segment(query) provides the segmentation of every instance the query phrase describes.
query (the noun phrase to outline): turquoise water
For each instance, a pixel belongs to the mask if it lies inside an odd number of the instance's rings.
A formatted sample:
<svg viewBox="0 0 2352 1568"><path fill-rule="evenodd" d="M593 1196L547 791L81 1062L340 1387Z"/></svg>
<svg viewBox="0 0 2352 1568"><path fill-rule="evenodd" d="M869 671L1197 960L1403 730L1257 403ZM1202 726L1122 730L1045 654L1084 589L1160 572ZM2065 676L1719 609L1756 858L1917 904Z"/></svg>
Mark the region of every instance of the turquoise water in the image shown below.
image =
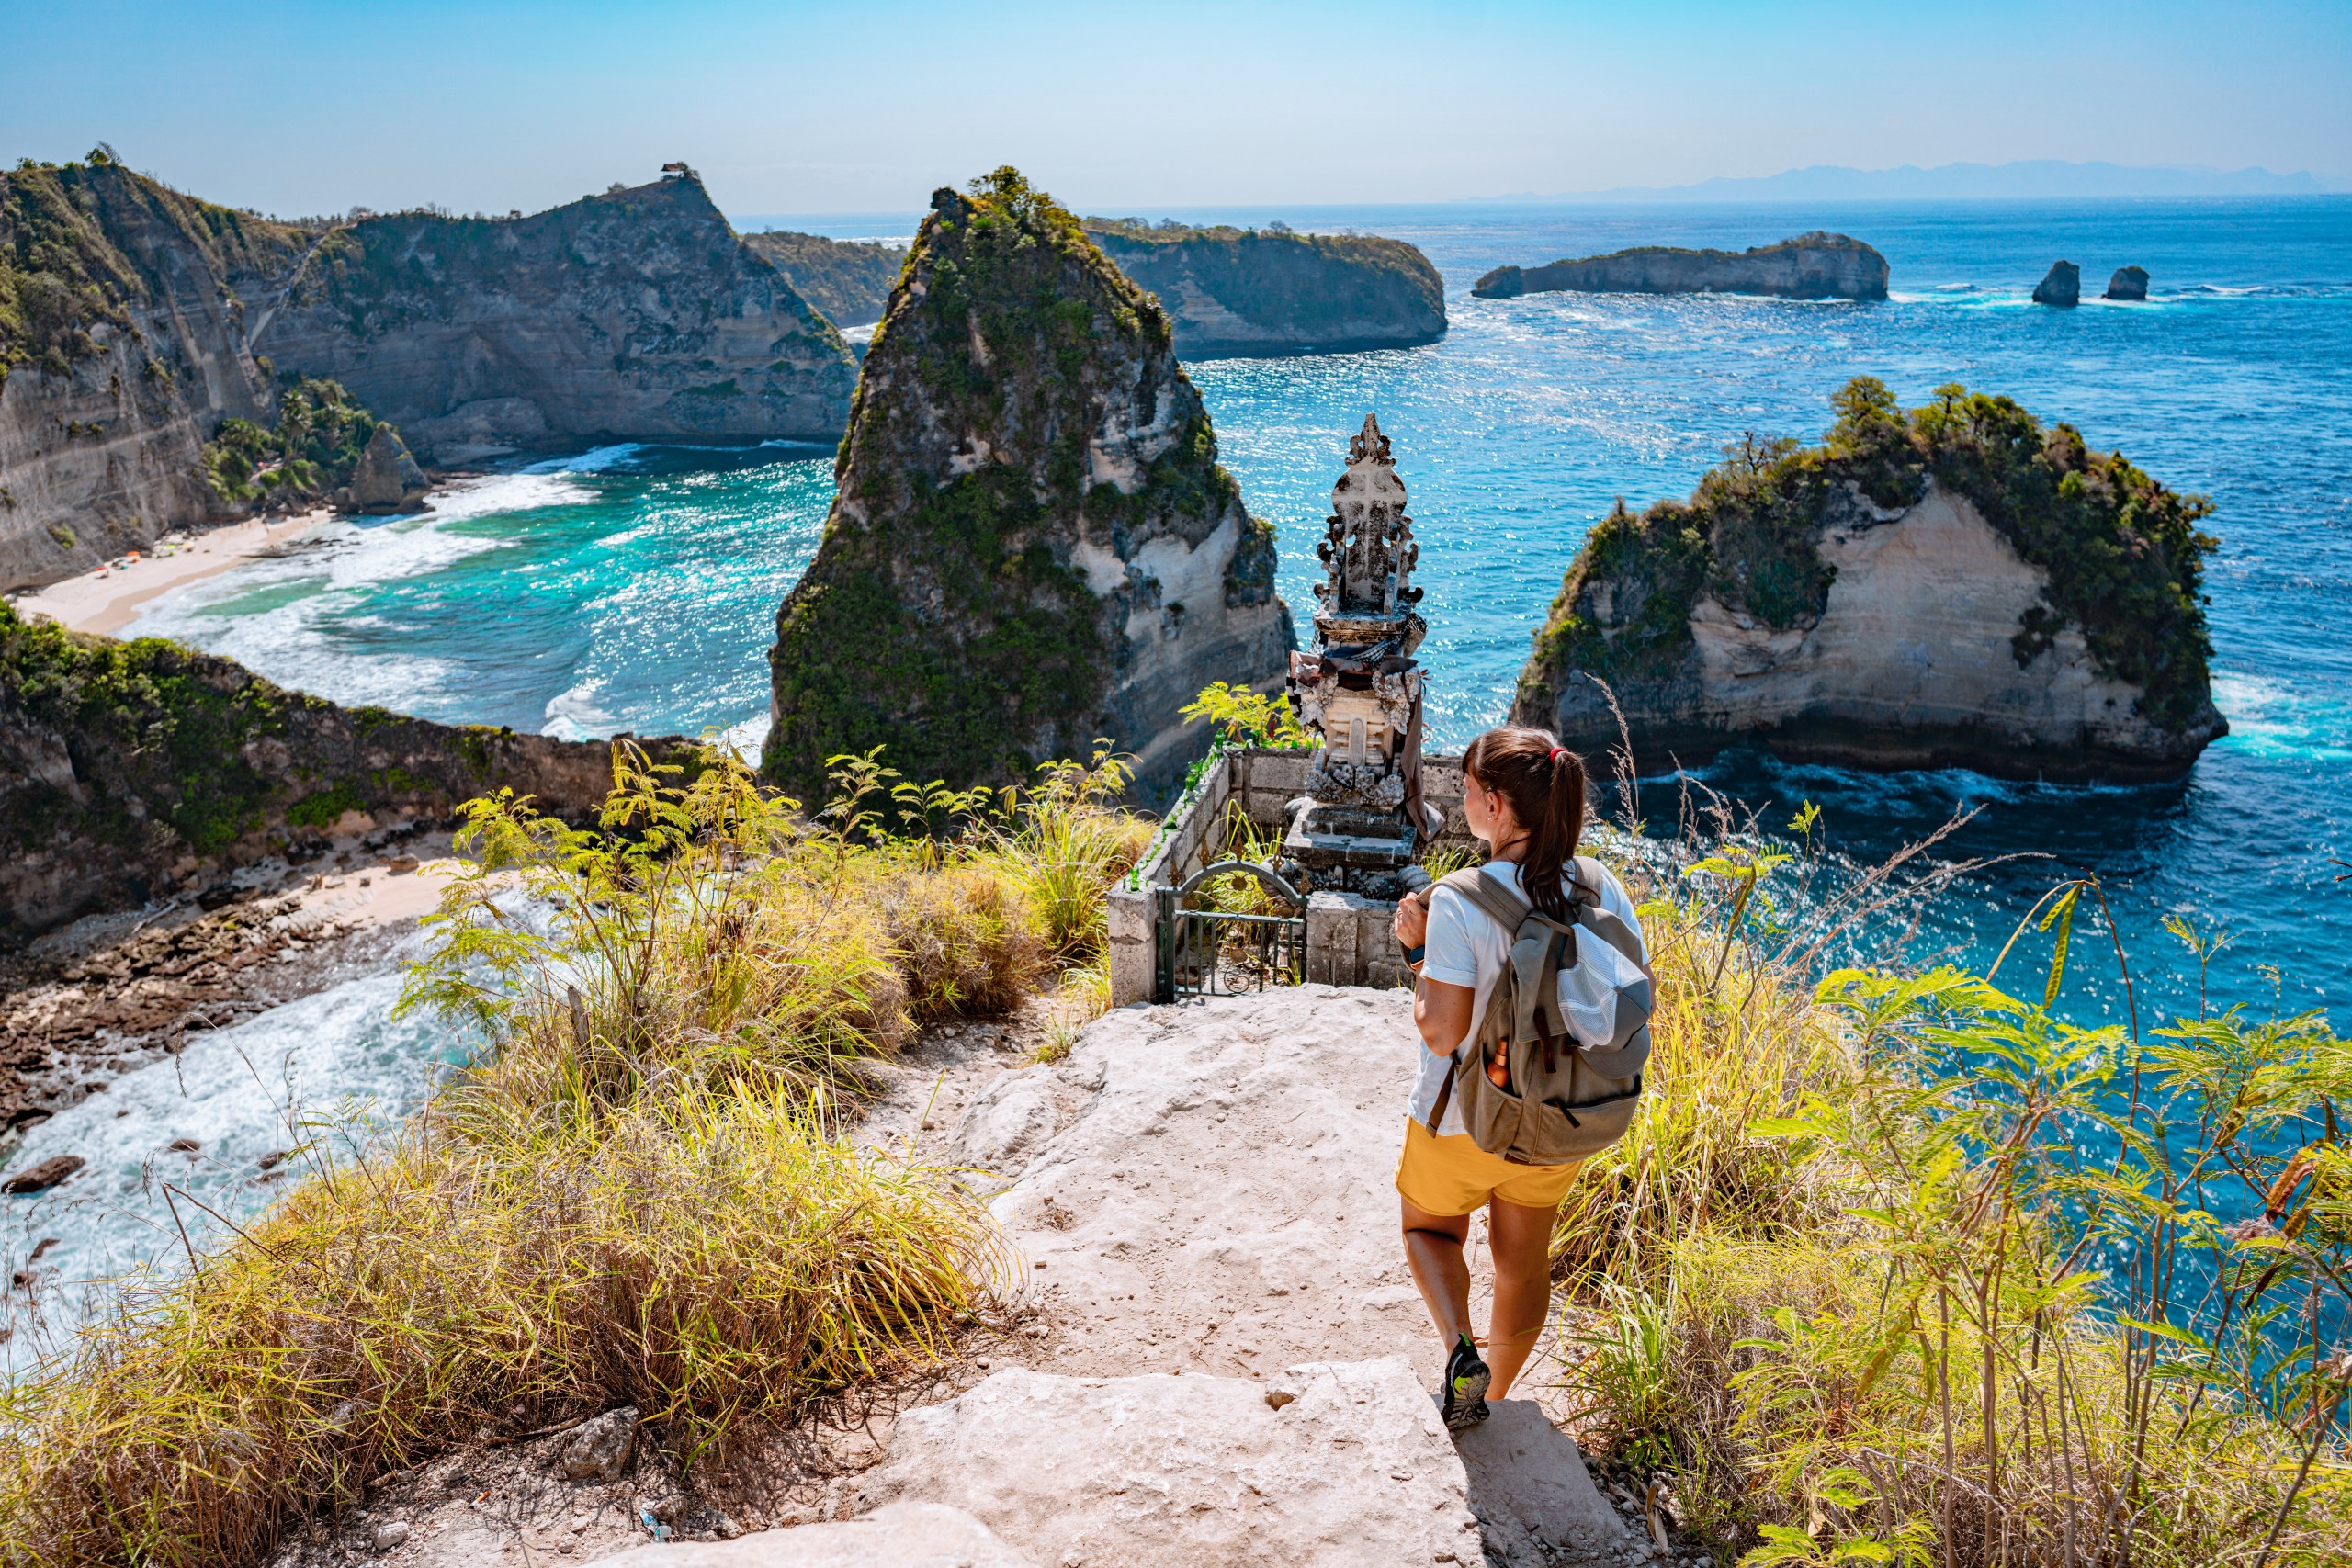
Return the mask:
<svg viewBox="0 0 2352 1568"><path fill-rule="evenodd" d="M1801 798L1821 802L1834 843L1859 858L1878 856L1968 806L1985 809L1949 844L1954 854L2043 856L1994 867L1931 912L1908 951L1987 964L2032 896L2062 876L2095 871L2108 885L2142 976L2143 1013L2194 1002L2158 920L2176 910L2243 933L2216 972L2222 995L2269 1003L2257 964L2278 964L2286 1002L2324 1005L2352 982L2352 888L2328 857L2352 860L2352 651L2341 628L2352 605L2352 200L1554 210L1370 209L1313 216L1417 242L1447 277L1452 330L1424 349L1192 366L1245 496L1281 529L1283 592L1307 605L1328 487L1367 407L1391 434L1420 527L1434 742L1453 746L1497 718L1569 557L1610 502L1682 494L1743 431L1817 436L1833 390L1858 371L1879 375L1910 401L1950 379L2006 393L2124 452L2172 486L2212 494L2222 547L2211 570L2218 701L2234 728L2182 784L2137 789L2047 789L1954 773L1873 777L1732 756L1702 775L1778 823ZM184 591L132 628L185 637L322 695L570 736L725 728L762 718L774 607L813 551L831 490L830 455L788 448L719 451L626 446L565 456L469 483L424 518L332 525L303 551ZM1889 255L1894 298L1880 303L1559 295L1483 302L1467 287L1487 267L1649 243L1746 246L1817 225L1860 234ZM2092 289L2127 261L2152 271L2151 302L2052 311L2029 304L2030 287L2059 255L2078 261ZM2121 1016L2114 974L2078 957L2067 1002L2079 1016ZM1673 820L1672 786L1651 783L1645 815Z"/></svg>

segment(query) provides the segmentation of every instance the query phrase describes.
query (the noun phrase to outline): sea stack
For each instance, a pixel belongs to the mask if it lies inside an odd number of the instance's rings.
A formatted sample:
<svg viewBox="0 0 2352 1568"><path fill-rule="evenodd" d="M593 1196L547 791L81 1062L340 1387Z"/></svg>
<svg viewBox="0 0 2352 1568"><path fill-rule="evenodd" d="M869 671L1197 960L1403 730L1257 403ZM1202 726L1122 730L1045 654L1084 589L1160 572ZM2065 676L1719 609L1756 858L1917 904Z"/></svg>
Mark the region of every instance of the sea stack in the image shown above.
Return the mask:
<svg viewBox="0 0 2352 1568"><path fill-rule="evenodd" d="M1736 743L1757 743L1787 759L1875 769L1963 767L2003 777L2132 781L2178 777L2227 726L2211 702L2200 567L2216 542L2197 528L2211 503L2169 491L2117 454L2094 452L2070 426L2044 427L2015 401L1948 387L1907 415L1876 380L1860 378L1838 396L1839 419L1823 447L1750 440L1702 479L1690 501L1615 512L1597 525L1570 568L1520 683L1513 717L1558 729L1567 745L1599 757L1622 744L1611 690L1642 769L1695 764Z"/></svg>
<svg viewBox="0 0 2352 1568"><path fill-rule="evenodd" d="M2054 264L2032 293L2032 302L2048 306L2073 307L2078 304L2080 294L2080 274L2078 266L2070 261L2061 260Z"/></svg>
<svg viewBox="0 0 2352 1568"><path fill-rule="evenodd" d="M2105 298L2110 300L2128 301L2143 301L2146 299L2149 276L2145 269L2135 265L2125 265L2115 270L2106 289Z"/></svg>
<svg viewBox="0 0 2352 1568"><path fill-rule="evenodd" d="M1884 257L1869 244L1846 235L1816 231L1743 252L1644 247L1532 267L1502 266L1479 278L1472 290L1479 298L1504 299L1551 291L1673 293L1692 292L1747 294L1805 299L1885 299L1890 271Z"/></svg>
<svg viewBox="0 0 2352 1568"><path fill-rule="evenodd" d="M1177 711L1214 680L1268 686L1283 678L1294 640L1288 610L1274 593L1274 532L1246 511L1237 484L1218 464L1211 422L1175 355L1169 316L1103 255L1071 215L1007 166L960 193L937 191L867 355L836 467L837 492L816 558L778 611L766 773L805 799L822 798L829 757L884 746L884 761L909 777L959 785L1026 782L1040 761L1089 755L1100 737L1131 756L1147 788L1174 780L1196 746Z"/></svg>

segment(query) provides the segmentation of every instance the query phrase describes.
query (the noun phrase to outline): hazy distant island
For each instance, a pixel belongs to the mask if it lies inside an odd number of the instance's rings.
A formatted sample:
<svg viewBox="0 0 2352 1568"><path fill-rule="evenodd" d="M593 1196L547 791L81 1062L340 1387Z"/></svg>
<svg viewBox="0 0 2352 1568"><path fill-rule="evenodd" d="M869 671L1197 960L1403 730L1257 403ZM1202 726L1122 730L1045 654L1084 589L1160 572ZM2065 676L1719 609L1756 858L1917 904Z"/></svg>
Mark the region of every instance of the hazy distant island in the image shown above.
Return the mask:
<svg viewBox="0 0 2352 1568"><path fill-rule="evenodd" d="M1175 350L1182 357L1349 350L1417 345L1435 341L1446 327L1442 278L1421 251L1406 242L1374 236L1300 233L1278 222L1262 229L1202 228L1131 219L1086 218L1081 223L1101 249L1136 284L1158 296L1173 321Z"/></svg>
<svg viewBox="0 0 2352 1568"><path fill-rule="evenodd" d="M1525 268L1509 265L1480 276L1472 291L1479 298L1510 299L1531 293L1562 291L1671 293L1692 292L1751 294L1794 299L1884 299L1890 269L1884 257L1869 244L1846 235L1816 231L1743 252L1650 246Z"/></svg>

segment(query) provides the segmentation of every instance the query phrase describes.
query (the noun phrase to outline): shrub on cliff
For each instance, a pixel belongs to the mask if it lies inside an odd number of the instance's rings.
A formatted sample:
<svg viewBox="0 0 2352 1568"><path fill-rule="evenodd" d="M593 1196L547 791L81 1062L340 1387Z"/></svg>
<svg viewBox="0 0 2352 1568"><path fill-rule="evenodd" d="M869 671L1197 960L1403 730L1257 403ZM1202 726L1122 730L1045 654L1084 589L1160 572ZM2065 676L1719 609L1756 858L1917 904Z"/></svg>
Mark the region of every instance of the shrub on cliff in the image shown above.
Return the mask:
<svg viewBox="0 0 2352 1568"><path fill-rule="evenodd" d="M2044 426L2013 400L1948 386L1907 414L1875 378L1858 377L1835 397L1838 419L1821 446L1747 436L1701 480L1690 502L1659 501L1636 515L1621 502L1590 533L1536 637L1529 690L1579 669L1611 681L1668 673L1690 646L1690 615L1702 593L1773 628L1794 628L1823 613L1832 575L1816 552L1820 534L1854 491L1883 509L1917 503L1930 479L1972 502L2023 559L2046 572L2054 613L2033 615L2014 639L2018 665L2028 664L2063 626L2078 626L2101 673L2141 689L2140 712L2175 732L2191 726L2209 704L2211 648L2203 613L2203 561L2218 542L2197 526L2212 510L2207 498L2171 491L2116 453L2095 453L2071 425ZM1606 616L1589 613L1597 591L1607 595Z"/></svg>
<svg viewBox="0 0 2352 1568"><path fill-rule="evenodd" d="M1816 969L1836 928L1866 929L1902 907L1880 876L1828 899L1772 884L1823 868L1793 845L1693 840L1634 874L1658 975L1652 1089L1628 1136L1589 1166L1561 1214L1555 1250L1573 1292L1562 1312L1563 1357L1589 1448L1655 1477L1680 1526L1747 1564L2138 1562L2149 1568L2330 1561L2352 1528L2352 1456L2341 1421L2352 1375L2338 1333L2352 1307L2352 1146L2333 1107L2352 1093L2352 1049L2317 1015L2265 1019L2237 1008L2154 1030L2075 1027L2052 1011L2075 924L2098 918L2096 884L2064 883L2020 922L2058 930L2048 975L2027 998L1966 974Z"/></svg>
<svg viewBox="0 0 2352 1568"><path fill-rule="evenodd" d="M377 429L387 426L334 380L303 378L282 394L277 423L268 429L241 418L227 419L201 454L202 470L210 490L226 503L263 502L275 508L311 504L349 482Z"/></svg>
<svg viewBox="0 0 2352 1568"><path fill-rule="evenodd" d="M179 1278L147 1280L67 1357L11 1390L0 1431L0 1508L17 1560L54 1568L118 1561L232 1568L266 1559L287 1527L355 1503L370 1479L468 1440L634 1404L676 1468L707 1462L755 1424L789 1419L820 1395L946 1353L961 1318L990 1303L1006 1263L988 1214L943 1172L852 1145L841 1119L865 1084L860 1064L897 1049L922 1019L1003 1011L1050 977L1035 828L1043 818L1100 818L1097 861L1049 868L1104 886L1131 861L1138 828L1081 786L1003 797L914 787L871 759L841 759L843 794L812 821L723 756L688 775L623 748L600 825L569 829L504 795L472 803L460 847L468 855L404 1000L471 1020L489 1043L390 1144L348 1158L307 1149L310 1179Z"/></svg>

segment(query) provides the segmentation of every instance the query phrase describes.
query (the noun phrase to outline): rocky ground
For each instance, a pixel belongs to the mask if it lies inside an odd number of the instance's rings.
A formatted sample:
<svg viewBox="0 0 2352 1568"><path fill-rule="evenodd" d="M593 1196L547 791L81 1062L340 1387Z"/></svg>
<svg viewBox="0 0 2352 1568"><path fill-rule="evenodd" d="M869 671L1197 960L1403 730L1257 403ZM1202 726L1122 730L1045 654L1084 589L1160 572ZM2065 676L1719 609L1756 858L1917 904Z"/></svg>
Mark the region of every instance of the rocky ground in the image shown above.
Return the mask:
<svg viewBox="0 0 2352 1568"><path fill-rule="evenodd" d="M1483 1428L1449 1439L1431 1402L1439 1351L1401 1261L1391 1179L1412 1044L1403 994L1315 987L1112 1014L1091 1026L1061 1063L1033 1059L1050 1033L1044 1011L930 1033L898 1061L859 1138L874 1147L967 1166L1015 1248L1000 1319L974 1328L957 1362L830 1404L688 1486L632 1411L565 1431L490 1441L378 1485L365 1506L288 1544L276 1568L382 1562L388 1568L611 1559L614 1568L964 1563L978 1568L1483 1562L1521 1568L1709 1561L1674 1533L1671 1502L1637 1477L1605 1471L1597 1488L1577 1450L1545 1359Z"/></svg>
<svg viewBox="0 0 2352 1568"><path fill-rule="evenodd" d="M218 1029L325 987L386 958L438 899L441 882L422 866L448 852L447 835L413 830L379 833L343 842L320 858L294 865L267 860L205 890L141 910L87 918L0 959L0 1144L105 1085L110 1078L180 1049L192 1032Z"/></svg>

